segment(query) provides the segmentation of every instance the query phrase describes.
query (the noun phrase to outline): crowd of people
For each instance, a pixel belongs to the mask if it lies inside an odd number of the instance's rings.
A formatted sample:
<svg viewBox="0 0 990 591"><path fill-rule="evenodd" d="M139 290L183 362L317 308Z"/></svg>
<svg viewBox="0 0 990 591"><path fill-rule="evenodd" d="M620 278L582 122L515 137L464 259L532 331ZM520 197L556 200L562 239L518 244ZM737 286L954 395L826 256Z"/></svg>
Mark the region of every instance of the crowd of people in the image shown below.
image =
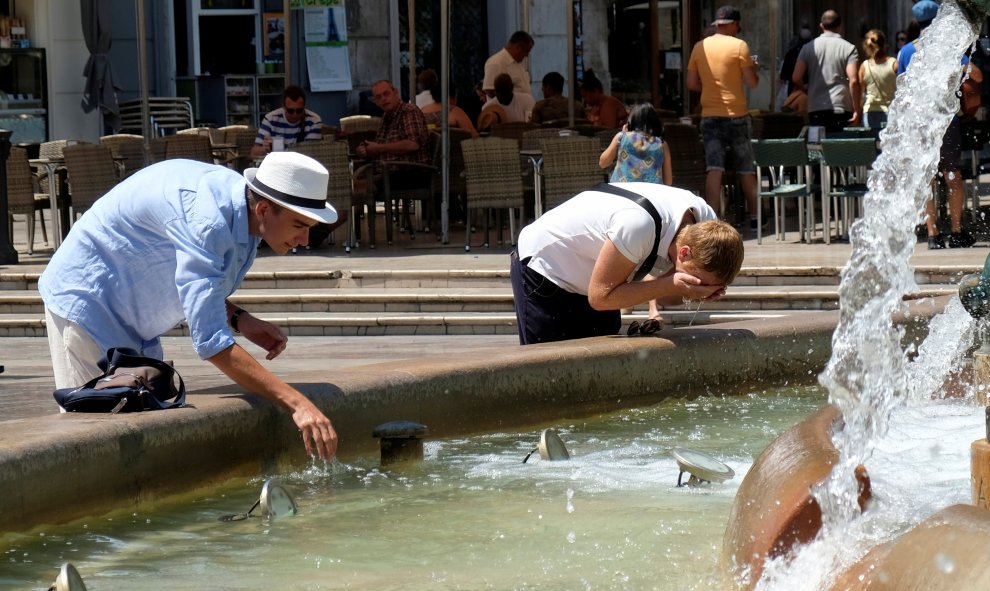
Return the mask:
<svg viewBox="0 0 990 591"><path fill-rule="evenodd" d="M801 31L785 57L780 73L780 80L787 84L788 94L781 102L782 110L806 114L809 124L823 126L827 133L861 125L879 131L887 125L887 114L901 79L918 47L921 33L934 21L940 5L933 0L918 0L912 6L912 20L904 30L895 32L895 46L888 51L887 35L879 29L870 29L864 36L860 49L842 38L843 22L837 11L827 10L819 23L820 35L814 39L807 29ZM925 225L929 249L972 247L976 240L962 227L965 187L959 168L962 145L961 125L965 114L961 108L951 122L943 138L939 167L940 176L945 182L950 233L947 238L941 234L933 199L927 203ZM961 65L965 84L979 85L983 79L981 68L969 66L969 56L964 56Z"/></svg>

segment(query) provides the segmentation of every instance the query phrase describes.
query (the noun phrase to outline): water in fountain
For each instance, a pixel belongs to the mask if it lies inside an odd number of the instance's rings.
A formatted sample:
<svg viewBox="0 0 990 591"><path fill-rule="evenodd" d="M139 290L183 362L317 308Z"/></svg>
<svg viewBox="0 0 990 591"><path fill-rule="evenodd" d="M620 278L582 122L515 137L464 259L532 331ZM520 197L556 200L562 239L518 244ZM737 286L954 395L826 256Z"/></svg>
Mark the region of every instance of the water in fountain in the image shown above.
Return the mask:
<svg viewBox="0 0 990 591"><path fill-rule="evenodd" d="M846 426L832 437L841 456L828 481L814 493L823 509L823 527L818 539L789 565L769 564L763 586L793 589L821 589L870 546L855 544L857 537L872 545L904 523L875 532L875 516L858 520L857 484L853 477L855 466L867 463L890 426L892 413L907 401L930 398L968 345L972 322L955 299L943 318L932 323L929 339L912 365L909 359L913 351L902 346L903 331L895 327L891 319L902 307L904 294L916 288L909 260L916 244L914 226L920 222L937 167L943 133L958 109L957 89L963 75L959 59L974 42L978 32L954 0L943 1L938 16L924 32L909 69L899 81L886 128L881 137L883 151L874 164L865 201L865 215L850 228L852 253L840 284L841 319L833 337L833 354L820 380L830 391L830 401L840 408Z"/></svg>

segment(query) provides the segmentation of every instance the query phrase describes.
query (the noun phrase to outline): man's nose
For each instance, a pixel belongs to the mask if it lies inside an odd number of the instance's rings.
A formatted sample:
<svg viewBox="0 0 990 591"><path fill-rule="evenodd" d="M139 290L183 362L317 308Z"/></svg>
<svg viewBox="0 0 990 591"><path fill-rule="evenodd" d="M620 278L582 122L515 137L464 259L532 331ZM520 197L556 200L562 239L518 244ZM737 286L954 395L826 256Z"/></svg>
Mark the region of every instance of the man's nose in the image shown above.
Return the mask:
<svg viewBox="0 0 990 591"><path fill-rule="evenodd" d="M297 237L297 241L298 245L303 246L307 246L309 238L309 228L304 228L306 229L301 230Z"/></svg>

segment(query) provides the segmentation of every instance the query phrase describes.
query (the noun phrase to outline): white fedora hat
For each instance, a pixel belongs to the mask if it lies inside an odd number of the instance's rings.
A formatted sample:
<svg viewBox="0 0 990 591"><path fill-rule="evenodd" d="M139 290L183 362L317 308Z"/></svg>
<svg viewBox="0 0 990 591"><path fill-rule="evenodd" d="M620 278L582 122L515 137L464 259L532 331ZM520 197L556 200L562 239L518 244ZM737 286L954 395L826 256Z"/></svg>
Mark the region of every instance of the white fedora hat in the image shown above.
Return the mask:
<svg viewBox="0 0 990 591"><path fill-rule="evenodd" d="M261 195L293 211L319 222L332 223L337 220L337 211L326 201L329 174L325 167L315 160L305 155L295 152L272 152L266 156L259 167L246 169L243 174L246 181L250 188Z"/></svg>

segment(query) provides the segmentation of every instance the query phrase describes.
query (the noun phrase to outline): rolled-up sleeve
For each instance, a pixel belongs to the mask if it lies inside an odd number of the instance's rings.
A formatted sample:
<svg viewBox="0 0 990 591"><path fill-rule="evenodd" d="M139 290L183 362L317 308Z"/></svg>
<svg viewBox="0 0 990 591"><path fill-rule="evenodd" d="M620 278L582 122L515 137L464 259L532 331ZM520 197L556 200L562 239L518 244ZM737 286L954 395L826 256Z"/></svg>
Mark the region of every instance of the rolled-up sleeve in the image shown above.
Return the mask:
<svg viewBox="0 0 990 591"><path fill-rule="evenodd" d="M225 301L232 288L228 285L227 270L235 253L235 245L229 227L199 221L195 219L175 219L167 224L167 230L175 245L176 259L175 282L195 350L202 359L208 359L234 344L235 340L227 322L226 306Z"/></svg>

